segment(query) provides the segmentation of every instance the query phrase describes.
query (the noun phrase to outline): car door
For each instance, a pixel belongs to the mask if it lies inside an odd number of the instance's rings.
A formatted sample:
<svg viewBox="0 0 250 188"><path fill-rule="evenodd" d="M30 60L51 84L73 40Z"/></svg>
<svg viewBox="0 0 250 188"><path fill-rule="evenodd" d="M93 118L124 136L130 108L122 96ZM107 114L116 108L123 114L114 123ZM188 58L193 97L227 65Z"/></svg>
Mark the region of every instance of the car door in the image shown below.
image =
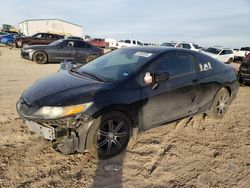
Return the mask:
<svg viewBox="0 0 250 188"><path fill-rule="evenodd" d="M53 53L53 59L55 59L55 61L60 61L58 62L65 60L74 60L74 58L76 51L74 49L75 41L73 40L66 40L62 41L59 45L57 50L56 48Z"/></svg>
<svg viewBox="0 0 250 188"><path fill-rule="evenodd" d="M230 57L229 53L228 55L226 50L222 50L219 54L218 60L222 62L227 62L229 59Z"/></svg>
<svg viewBox="0 0 250 188"><path fill-rule="evenodd" d="M44 34L43 33L39 33L35 35L34 35L31 40L30 43L30 44L35 45L45 44L44 43Z"/></svg>
<svg viewBox="0 0 250 188"><path fill-rule="evenodd" d="M183 53L171 53L166 55L158 60L151 66L142 73L142 78L144 78L146 74L150 73L151 75L155 75L165 73L169 73L169 79L164 80L158 83L151 85L145 84L144 79L142 79L142 83L144 83L142 87L142 94L141 119L142 125L145 130L160 124L178 119L182 117L188 116L197 112L198 108L199 95L197 91L196 84L198 84L198 80L197 76L196 67L193 56L189 53L181 52Z"/></svg>
<svg viewBox="0 0 250 188"><path fill-rule="evenodd" d="M46 44L44 45L49 44L56 40L55 37L55 35L51 34L44 34L44 39L43 44Z"/></svg>
<svg viewBox="0 0 250 188"><path fill-rule="evenodd" d="M75 52L74 58L75 60L80 61L84 61L87 57L87 56L91 54L91 46L87 43L83 41L75 41L75 45L74 49L76 53Z"/></svg>

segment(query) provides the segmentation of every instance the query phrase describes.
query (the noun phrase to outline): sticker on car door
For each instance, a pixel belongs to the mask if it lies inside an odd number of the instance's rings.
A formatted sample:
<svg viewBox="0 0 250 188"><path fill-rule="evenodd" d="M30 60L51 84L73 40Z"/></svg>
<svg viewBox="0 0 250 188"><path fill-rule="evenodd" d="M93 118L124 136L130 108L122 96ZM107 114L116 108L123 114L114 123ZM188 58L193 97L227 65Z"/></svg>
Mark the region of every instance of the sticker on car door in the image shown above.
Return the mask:
<svg viewBox="0 0 250 188"><path fill-rule="evenodd" d="M213 68L210 62L208 62L203 64L201 63L200 62L199 66L201 73L203 71L207 71L213 69Z"/></svg>

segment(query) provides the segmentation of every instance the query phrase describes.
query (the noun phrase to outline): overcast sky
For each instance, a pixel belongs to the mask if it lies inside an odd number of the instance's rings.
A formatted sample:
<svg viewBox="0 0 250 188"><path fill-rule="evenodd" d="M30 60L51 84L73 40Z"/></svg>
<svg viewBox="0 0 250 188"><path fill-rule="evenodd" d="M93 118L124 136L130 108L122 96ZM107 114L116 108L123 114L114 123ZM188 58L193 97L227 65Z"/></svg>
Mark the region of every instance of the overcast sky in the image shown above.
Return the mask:
<svg viewBox="0 0 250 188"><path fill-rule="evenodd" d="M28 0L0 0L0 24L5 23L11 24L17 26L19 22L28 19L55 18L65 20L83 26L83 35L87 34L93 37L110 37L118 39L134 38L146 42L161 43L165 41L186 41L195 42L201 45L207 46L212 45L221 45L225 47L231 47L250 46L250 0L211 0L207 1L201 0L42 0L38 1Z"/></svg>

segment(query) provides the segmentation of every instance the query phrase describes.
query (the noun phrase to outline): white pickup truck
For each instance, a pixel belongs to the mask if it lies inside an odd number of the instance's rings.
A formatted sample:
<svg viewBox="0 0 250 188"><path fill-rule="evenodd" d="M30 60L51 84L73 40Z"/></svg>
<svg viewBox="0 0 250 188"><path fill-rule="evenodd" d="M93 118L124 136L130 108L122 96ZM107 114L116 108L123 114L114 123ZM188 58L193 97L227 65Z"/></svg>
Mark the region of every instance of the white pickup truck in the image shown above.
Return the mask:
<svg viewBox="0 0 250 188"><path fill-rule="evenodd" d="M237 61L242 61L250 52L250 47L241 47L239 51L235 53L234 60Z"/></svg>
<svg viewBox="0 0 250 188"><path fill-rule="evenodd" d="M204 53L224 63L229 64L233 62L234 58L233 50L231 49L215 47L211 47L207 48L205 51L201 51Z"/></svg>
<svg viewBox="0 0 250 188"><path fill-rule="evenodd" d="M143 45L140 41L127 39L128 40L122 40L118 42L118 48L126 47L137 46L143 46Z"/></svg>

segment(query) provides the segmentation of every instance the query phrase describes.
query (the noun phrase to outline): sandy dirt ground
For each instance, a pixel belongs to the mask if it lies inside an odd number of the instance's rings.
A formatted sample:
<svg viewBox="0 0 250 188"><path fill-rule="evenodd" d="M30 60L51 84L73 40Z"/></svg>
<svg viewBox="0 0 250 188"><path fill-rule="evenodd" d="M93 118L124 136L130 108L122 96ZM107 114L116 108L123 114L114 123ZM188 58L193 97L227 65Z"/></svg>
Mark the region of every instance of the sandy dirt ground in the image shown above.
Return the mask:
<svg viewBox="0 0 250 188"><path fill-rule="evenodd" d="M188 123L170 124L155 128L140 134L135 144L130 144L127 150L117 157L107 160L99 161L91 157L88 153L69 155L63 155L53 150L50 143L30 132L15 111L15 104L24 89L33 82L41 77L57 71L60 65L56 64L38 65L33 62L21 59L19 49L10 49L0 46L0 162L0 187L99 187L190 187L250 187L250 87L241 87L237 98L233 103L225 118L219 121L199 116L195 117Z"/></svg>

